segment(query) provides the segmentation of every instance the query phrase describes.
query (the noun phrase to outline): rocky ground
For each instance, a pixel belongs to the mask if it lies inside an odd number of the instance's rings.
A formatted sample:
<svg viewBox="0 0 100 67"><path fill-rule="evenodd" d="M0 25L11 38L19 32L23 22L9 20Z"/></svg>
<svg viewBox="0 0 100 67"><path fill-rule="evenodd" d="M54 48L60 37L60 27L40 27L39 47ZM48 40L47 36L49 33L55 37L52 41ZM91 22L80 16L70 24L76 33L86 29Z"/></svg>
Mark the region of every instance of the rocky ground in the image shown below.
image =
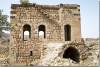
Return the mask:
<svg viewBox="0 0 100 67"><path fill-rule="evenodd" d="M80 61L81 62L77 63L74 61L70 59L66 59L60 56L59 57L59 53L61 53L64 48L64 44L62 43L55 43L55 45L51 43L44 45L44 49L42 50L44 50L44 54L43 55L45 56L42 56L42 59L40 63L38 63L38 65L51 66L97 66L98 64L99 59L98 61L99 57L99 39L97 38L86 38L84 39L85 43L85 46L86 48L82 56L83 56L82 60L81 58ZM9 41L10 43L9 39L9 35L8 35L4 33L3 34L3 35L0 39L0 65L5 64L9 64L9 57L8 59L9 55L8 57L9 53Z"/></svg>
<svg viewBox="0 0 100 67"><path fill-rule="evenodd" d="M45 53L43 59L42 58L42 63L40 63L40 65L51 66L98 66L99 59L98 61L99 57L99 39L91 38L86 38L85 40L84 38L85 44L85 50L83 54L82 55L82 60L81 58L79 63L77 63L69 58L70 59L67 59L63 58L58 55L63 49L63 46L65 46L61 43L55 43L55 46L53 42L53 45L52 43L45 45L45 50L44 48Z"/></svg>
<svg viewBox="0 0 100 67"><path fill-rule="evenodd" d="M96 65L97 66L99 62L99 39L95 38L86 38L85 41L85 46L88 48L86 52L87 55L86 60L85 58L82 62L82 66L83 65L95 66Z"/></svg>
<svg viewBox="0 0 100 67"><path fill-rule="evenodd" d="M9 41L10 43L9 38L9 34L3 33L3 31L1 35L2 35L0 38L0 65L8 65L9 63L9 57L8 59L9 53Z"/></svg>

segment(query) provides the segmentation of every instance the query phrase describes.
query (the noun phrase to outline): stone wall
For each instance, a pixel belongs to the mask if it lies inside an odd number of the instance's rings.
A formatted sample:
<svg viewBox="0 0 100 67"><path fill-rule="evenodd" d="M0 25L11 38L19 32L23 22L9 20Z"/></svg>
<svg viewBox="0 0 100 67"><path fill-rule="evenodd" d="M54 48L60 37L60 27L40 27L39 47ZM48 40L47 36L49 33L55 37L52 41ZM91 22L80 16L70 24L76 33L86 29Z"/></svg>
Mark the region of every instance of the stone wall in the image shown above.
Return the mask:
<svg viewBox="0 0 100 67"><path fill-rule="evenodd" d="M75 4L68 4L52 5L45 5L29 4L12 4L11 7L11 31L10 48L10 59L11 59L10 63L13 64L17 64L15 63L22 64L28 64L33 60L35 61L39 60L40 63L42 58L42 55L44 55L43 46L44 44L53 43L65 43L64 32L64 25L68 24L69 25L71 26L71 41L77 40L78 42L81 38L81 34L80 21L80 6ZM28 39L30 40L24 41L23 40L23 26L26 24L30 25L31 29L31 38ZM40 38L38 34L38 28L40 25L44 25L45 26L45 30L46 38ZM30 51L34 52L33 53L33 56L30 56ZM32 60L28 60L31 59L33 59Z"/></svg>

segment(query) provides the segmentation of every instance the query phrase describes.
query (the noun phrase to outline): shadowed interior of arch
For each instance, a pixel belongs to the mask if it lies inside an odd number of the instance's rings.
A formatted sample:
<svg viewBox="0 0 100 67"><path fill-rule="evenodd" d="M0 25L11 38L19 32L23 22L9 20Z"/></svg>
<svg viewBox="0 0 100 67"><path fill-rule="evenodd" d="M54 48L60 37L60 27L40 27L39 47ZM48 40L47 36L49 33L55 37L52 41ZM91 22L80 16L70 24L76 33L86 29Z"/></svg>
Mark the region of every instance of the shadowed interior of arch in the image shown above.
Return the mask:
<svg viewBox="0 0 100 67"><path fill-rule="evenodd" d="M45 30L45 26L44 25L40 25L38 28L38 34L39 36L43 36L45 38L46 37Z"/></svg>
<svg viewBox="0 0 100 67"><path fill-rule="evenodd" d="M24 41L28 40L31 36L31 29L30 25L26 24L23 26L23 39Z"/></svg>
<svg viewBox="0 0 100 67"><path fill-rule="evenodd" d="M79 61L80 59L80 54L78 50L76 48L72 47L69 47L64 51L63 58L69 58L76 62L81 62Z"/></svg>

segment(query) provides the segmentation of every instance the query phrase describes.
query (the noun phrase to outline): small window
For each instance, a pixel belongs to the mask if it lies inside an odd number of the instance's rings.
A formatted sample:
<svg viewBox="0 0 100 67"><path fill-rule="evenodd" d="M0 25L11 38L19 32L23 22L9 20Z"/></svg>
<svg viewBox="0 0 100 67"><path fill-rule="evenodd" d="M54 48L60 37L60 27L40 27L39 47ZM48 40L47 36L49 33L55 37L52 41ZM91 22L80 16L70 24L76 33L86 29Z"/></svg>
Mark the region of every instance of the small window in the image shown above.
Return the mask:
<svg viewBox="0 0 100 67"><path fill-rule="evenodd" d="M31 29L30 25L27 24L23 26L23 40L26 41L30 39L31 35Z"/></svg>
<svg viewBox="0 0 100 67"><path fill-rule="evenodd" d="M33 52L31 50L30 52L30 56L33 56Z"/></svg>

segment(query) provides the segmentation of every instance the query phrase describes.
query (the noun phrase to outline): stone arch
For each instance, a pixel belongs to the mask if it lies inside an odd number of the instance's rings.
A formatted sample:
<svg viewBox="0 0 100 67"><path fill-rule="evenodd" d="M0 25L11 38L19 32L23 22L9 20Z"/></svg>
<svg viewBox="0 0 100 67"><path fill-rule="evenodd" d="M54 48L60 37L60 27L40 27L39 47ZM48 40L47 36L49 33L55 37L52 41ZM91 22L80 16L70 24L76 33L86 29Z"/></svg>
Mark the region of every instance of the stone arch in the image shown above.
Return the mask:
<svg viewBox="0 0 100 67"><path fill-rule="evenodd" d="M25 24L23 27L23 40L26 41L31 38L31 26L29 24Z"/></svg>
<svg viewBox="0 0 100 67"><path fill-rule="evenodd" d="M39 37L41 33L42 36L43 33L43 37L46 38L46 29L45 25L39 25L38 28L38 35Z"/></svg>
<svg viewBox="0 0 100 67"><path fill-rule="evenodd" d="M69 58L76 62L80 62L80 54L78 50L74 47L71 46L69 47L65 50L63 54L63 58Z"/></svg>
<svg viewBox="0 0 100 67"><path fill-rule="evenodd" d="M65 41L71 41L71 25L67 24L68 25L64 25L64 35Z"/></svg>

